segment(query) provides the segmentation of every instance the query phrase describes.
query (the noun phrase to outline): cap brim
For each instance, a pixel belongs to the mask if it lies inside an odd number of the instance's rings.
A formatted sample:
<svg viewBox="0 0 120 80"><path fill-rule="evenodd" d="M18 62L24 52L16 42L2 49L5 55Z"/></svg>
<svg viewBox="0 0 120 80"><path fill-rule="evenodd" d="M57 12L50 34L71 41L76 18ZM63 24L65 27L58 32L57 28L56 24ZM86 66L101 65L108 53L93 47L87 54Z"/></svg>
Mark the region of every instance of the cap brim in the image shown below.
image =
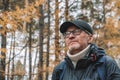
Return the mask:
<svg viewBox="0 0 120 80"><path fill-rule="evenodd" d="M75 24L69 21L65 22L60 26L60 32L62 33L66 32L67 29L71 26L76 26L77 27Z"/></svg>

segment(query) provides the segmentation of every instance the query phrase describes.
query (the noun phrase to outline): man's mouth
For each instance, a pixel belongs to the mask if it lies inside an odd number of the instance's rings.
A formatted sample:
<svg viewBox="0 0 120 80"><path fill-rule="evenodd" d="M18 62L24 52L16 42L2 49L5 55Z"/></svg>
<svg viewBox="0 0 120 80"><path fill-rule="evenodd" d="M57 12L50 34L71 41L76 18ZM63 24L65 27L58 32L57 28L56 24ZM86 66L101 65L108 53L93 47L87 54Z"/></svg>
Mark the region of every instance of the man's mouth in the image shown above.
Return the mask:
<svg viewBox="0 0 120 80"><path fill-rule="evenodd" d="M68 44L70 45L72 45L78 42L73 41Z"/></svg>

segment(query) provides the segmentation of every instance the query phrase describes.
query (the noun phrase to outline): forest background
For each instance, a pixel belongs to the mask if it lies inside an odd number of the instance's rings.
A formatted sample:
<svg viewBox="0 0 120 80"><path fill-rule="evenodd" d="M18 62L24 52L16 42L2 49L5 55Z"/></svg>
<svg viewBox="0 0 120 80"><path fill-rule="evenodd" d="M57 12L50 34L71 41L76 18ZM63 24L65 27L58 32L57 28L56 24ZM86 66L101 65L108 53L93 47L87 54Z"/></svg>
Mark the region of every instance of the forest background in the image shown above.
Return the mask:
<svg viewBox="0 0 120 80"><path fill-rule="evenodd" d="M99 46L105 49L107 54L111 56L117 61L118 65L120 65L120 0L0 0L0 80L51 80L51 77L52 71L55 65L56 65L64 58L66 51L63 37L62 36L59 32L59 25L63 22L69 20L78 19L82 19L88 21L91 26L93 27L94 31L94 43L95 43Z"/></svg>

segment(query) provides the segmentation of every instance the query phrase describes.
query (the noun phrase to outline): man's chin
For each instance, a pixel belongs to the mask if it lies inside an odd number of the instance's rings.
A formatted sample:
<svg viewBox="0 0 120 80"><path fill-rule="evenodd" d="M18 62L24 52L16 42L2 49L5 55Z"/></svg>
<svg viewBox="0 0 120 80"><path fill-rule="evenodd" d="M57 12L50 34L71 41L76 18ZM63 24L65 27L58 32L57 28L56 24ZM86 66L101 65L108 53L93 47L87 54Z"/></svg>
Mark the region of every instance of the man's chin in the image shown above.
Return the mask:
<svg viewBox="0 0 120 80"><path fill-rule="evenodd" d="M68 48L70 52L73 52L81 48L79 47L81 46L71 46Z"/></svg>

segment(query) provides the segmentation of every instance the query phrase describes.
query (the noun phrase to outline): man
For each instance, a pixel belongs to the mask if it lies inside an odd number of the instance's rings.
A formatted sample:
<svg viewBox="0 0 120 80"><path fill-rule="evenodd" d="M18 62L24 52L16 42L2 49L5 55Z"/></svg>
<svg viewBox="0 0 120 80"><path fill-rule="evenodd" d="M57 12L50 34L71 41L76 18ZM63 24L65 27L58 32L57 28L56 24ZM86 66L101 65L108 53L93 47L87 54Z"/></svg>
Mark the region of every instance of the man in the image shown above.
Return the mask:
<svg viewBox="0 0 120 80"><path fill-rule="evenodd" d="M103 49L99 48L94 44L92 43L93 39L93 30L90 25L86 22L82 20L75 20L73 21L67 21L63 23L60 27L60 32L63 34L68 51L67 52L67 56L66 56L64 61L63 61L55 67L52 76L52 80L120 80L120 69L114 60L110 57L106 55Z"/></svg>

